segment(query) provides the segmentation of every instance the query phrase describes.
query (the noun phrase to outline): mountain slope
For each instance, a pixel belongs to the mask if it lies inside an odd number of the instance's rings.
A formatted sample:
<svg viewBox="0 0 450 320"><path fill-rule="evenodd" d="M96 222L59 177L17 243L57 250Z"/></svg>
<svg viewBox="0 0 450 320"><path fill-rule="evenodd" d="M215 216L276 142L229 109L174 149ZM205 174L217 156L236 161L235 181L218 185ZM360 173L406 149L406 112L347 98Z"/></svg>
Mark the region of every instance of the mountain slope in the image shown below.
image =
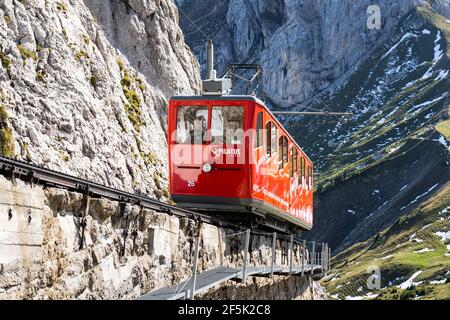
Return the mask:
<svg viewBox="0 0 450 320"><path fill-rule="evenodd" d="M365 299L369 298L386 299L450 299L450 183L447 183L441 191L407 215L400 218L390 227L364 242L356 244L334 258L335 266L332 273L323 282L326 286L328 294L332 297L340 299ZM381 274L381 290L368 290L366 282L370 274L368 270L374 266L380 268Z"/></svg>
<svg viewBox="0 0 450 320"><path fill-rule="evenodd" d="M448 115L448 75L450 67L449 58L445 53L448 49L448 23L445 18L421 6L399 25L395 40L391 48L379 51L356 70L344 88L317 108L325 108L331 104L356 114L351 121L341 120L334 124L314 122L308 126L308 133L304 129L305 123L290 120L289 130L296 132L297 139L303 139L312 158L316 160L316 168L319 172L318 181L319 188L316 197L316 228L308 236L321 240L327 239L338 252L355 242L362 241L393 223L400 216L406 213L444 186L450 177L448 167L448 152L434 126Z"/></svg>

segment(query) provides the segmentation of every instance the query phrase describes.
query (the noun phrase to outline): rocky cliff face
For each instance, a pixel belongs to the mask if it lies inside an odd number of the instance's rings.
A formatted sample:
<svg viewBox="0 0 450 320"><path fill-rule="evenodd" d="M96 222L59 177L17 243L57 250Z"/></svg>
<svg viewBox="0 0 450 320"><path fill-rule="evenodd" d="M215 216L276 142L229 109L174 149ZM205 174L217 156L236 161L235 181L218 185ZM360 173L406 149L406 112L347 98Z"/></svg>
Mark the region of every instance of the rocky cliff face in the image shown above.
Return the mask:
<svg viewBox="0 0 450 320"><path fill-rule="evenodd" d="M334 93L346 80L353 71L355 66L366 59L371 52L386 41L399 22L418 4L428 5L429 1L414 0L402 1L377 1L380 10L382 21L381 30L370 30L367 26L368 15L366 10L374 1L288 0L252 0L240 1L236 0L216 1L185 0L178 3L189 18L182 16L182 27L189 43L202 63L205 59L204 52L205 38L190 20L200 27L216 42L219 70L223 70L229 62L250 62L262 64L264 69L263 90L267 102L272 102L279 107L287 107L293 104L302 103L308 104L316 100L318 95L326 93ZM449 14L449 2L442 1L431 1L431 6L444 14Z"/></svg>
<svg viewBox="0 0 450 320"><path fill-rule="evenodd" d="M166 135L166 100L173 94L181 93L188 94L199 90L198 63L186 45L178 23L177 9L171 1L66 1L43 0L29 1L5 0L0 3L0 101L3 132L0 141L4 155L13 156L118 188L143 192L161 198L167 196L166 168L167 164Z"/></svg>

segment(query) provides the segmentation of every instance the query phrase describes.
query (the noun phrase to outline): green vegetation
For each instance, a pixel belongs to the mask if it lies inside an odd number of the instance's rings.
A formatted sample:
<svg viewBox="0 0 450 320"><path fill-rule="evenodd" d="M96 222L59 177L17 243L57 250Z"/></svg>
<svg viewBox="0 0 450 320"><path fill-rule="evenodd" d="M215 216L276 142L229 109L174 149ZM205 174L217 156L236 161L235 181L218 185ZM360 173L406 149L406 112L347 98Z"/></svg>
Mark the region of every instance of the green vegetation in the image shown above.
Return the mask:
<svg viewBox="0 0 450 320"><path fill-rule="evenodd" d="M83 50L80 51L75 54L75 59L79 61L84 58L89 58L89 56L87 52Z"/></svg>
<svg viewBox="0 0 450 320"><path fill-rule="evenodd" d="M152 152L148 153L140 152L141 158L143 159L145 164L148 165L150 164L155 165L157 164L157 156L153 153Z"/></svg>
<svg viewBox="0 0 450 320"><path fill-rule="evenodd" d="M97 85L97 77L94 75L92 75L90 79L90 82L93 87L96 87Z"/></svg>
<svg viewBox="0 0 450 320"><path fill-rule="evenodd" d="M117 58L117 63L121 72L122 77L121 80L121 84L124 96L126 97L127 102L124 107L128 117L134 128L136 133L140 133L142 126L146 124L142 119L141 105L142 101L141 98L135 89L137 84L136 78L131 77L129 73L125 68L123 61L119 58Z"/></svg>
<svg viewBox="0 0 450 320"><path fill-rule="evenodd" d="M2 51L0 51L0 59L3 69L4 67L7 71L8 75L10 75L11 71L11 67L12 63L11 59Z"/></svg>
<svg viewBox="0 0 450 320"><path fill-rule="evenodd" d="M363 296L369 293L366 283L368 276L367 270L370 266L377 265L381 271L381 285L384 289L374 292L380 295L376 299L410 299L418 297L423 297L427 299L440 298L450 299L450 288L449 281L450 259L448 255L447 242L443 242L436 233L450 230L450 182L439 191L439 193L406 216L401 217L389 228L365 242L356 244L338 255L333 260L333 274L338 275L334 280L330 279L322 281L329 293L342 299L348 296ZM409 278L417 271L423 272L413 281L417 284L405 290L395 287ZM430 284L432 281L441 281L437 283Z"/></svg>
<svg viewBox="0 0 450 320"><path fill-rule="evenodd" d="M436 130L440 132L449 142L450 140L450 120L445 121L441 122L436 125Z"/></svg>
<svg viewBox="0 0 450 320"><path fill-rule="evenodd" d="M83 38L83 42L87 45L90 43L90 39L88 35L83 35L82 38Z"/></svg>
<svg viewBox="0 0 450 320"><path fill-rule="evenodd" d="M40 81L41 82L46 82L46 77L47 75L45 71L44 70L40 70L36 72L36 80Z"/></svg>
<svg viewBox="0 0 450 320"><path fill-rule="evenodd" d="M25 64L26 60L27 60L31 58L32 59L35 61L39 60L38 59L37 53L28 49L22 45L17 45L17 47L19 51L24 62Z"/></svg>
<svg viewBox="0 0 450 320"><path fill-rule="evenodd" d="M15 146L12 128L9 127L8 122L8 114L5 106L0 106L0 155L7 157L15 157Z"/></svg>
<svg viewBox="0 0 450 320"><path fill-rule="evenodd" d="M62 150L61 149L59 153L61 158L64 162L66 162L70 161L70 156L66 151Z"/></svg>
<svg viewBox="0 0 450 320"><path fill-rule="evenodd" d="M56 6L57 10L58 10L64 13L67 13L67 5L66 7L65 3L61 2L57 2Z"/></svg>

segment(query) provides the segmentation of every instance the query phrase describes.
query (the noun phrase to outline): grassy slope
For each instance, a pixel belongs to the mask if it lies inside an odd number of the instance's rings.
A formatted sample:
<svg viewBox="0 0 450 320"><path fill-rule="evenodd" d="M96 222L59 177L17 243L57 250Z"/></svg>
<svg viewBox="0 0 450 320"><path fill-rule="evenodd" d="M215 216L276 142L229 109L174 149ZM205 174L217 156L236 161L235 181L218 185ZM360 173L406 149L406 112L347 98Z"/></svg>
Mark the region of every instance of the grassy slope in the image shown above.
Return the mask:
<svg viewBox="0 0 450 320"><path fill-rule="evenodd" d="M395 224L378 235L362 243L357 244L335 257L333 262L334 266L333 273L323 282L329 294L340 299L348 297L363 296L373 292L369 292L366 285L367 273L369 266L378 266L381 270L381 287L386 289L374 292L379 294L378 299L388 299L415 298L418 293L426 299L450 299L450 256L445 256L450 253L450 240L444 241L436 233L450 231L450 182L440 192L409 214L398 219ZM413 275L417 271L423 271L413 282L423 282L414 289L404 290L395 287ZM448 282L443 284L430 284L431 281L444 281ZM420 253L425 248L433 251Z"/></svg>
<svg viewBox="0 0 450 320"><path fill-rule="evenodd" d="M450 182L443 186L430 198L411 211L406 211L393 225L367 240L354 245L335 257L333 273L323 283L331 297L342 299L353 297L363 297L376 292L378 299L450 299L450 240L443 241L436 232L450 232ZM432 100L449 93L447 76L437 82L435 77L438 69L449 70L450 45L450 24L442 17L424 8L417 8L418 14L429 21L428 30L439 30L445 43L444 56L436 67L436 73L431 77L424 79L419 76L430 63L419 63L408 73L406 79L413 85L405 89L404 83L390 83L383 100L380 114L371 115L370 119L353 131L349 142L339 146L335 151L350 154L349 159L326 160L322 165L326 173L320 179L322 191L331 188L343 180L350 180L373 167L381 167L399 152L397 148L405 145L406 141L412 138L438 138L440 133L450 141L450 120L444 120L448 113L448 97L425 106L418 113L412 114L410 107ZM382 289L371 293L367 288L367 269L371 266L381 267ZM395 51L397 56L402 56L402 51L412 46L427 48L427 38L419 35L417 44L410 43L402 48L403 43L399 45ZM423 271L414 281L415 285L405 290L396 287L418 271ZM372 68L374 62L369 60L363 72L377 72L379 64ZM360 153L368 150L366 157L351 158L351 153ZM424 52L420 52L415 58L429 60ZM389 141L384 149L379 148L380 141ZM388 119L380 124L379 119L389 114ZM355 78L353 88L359 80L366 84L362 78ZM391 134L397 131L399 135ZM370 90L366 87L362 91Z"/></svg>

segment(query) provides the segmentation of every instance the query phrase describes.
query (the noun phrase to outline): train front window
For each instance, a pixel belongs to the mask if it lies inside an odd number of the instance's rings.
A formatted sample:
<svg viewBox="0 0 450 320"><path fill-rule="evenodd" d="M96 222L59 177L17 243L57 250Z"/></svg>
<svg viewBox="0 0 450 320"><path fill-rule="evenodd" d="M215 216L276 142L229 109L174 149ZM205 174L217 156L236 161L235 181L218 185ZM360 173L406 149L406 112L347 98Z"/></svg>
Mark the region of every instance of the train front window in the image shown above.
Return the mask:
<svg viewBox="0 0 450 320"><path fill-rule="evenodd" d="M212 115L211 138L211 143L216 144L227 144L240 145L243 143L244 131L244 107L234 107L218 106L212 108Z"/></svg>
<svg viewBox="0 0 450 320"><path fill-rule="evenodd" d="M205 144L207 139L208 119L208 107L204 106L182 106L178 108L177 120L176 143L181 144Z"/></svg>

